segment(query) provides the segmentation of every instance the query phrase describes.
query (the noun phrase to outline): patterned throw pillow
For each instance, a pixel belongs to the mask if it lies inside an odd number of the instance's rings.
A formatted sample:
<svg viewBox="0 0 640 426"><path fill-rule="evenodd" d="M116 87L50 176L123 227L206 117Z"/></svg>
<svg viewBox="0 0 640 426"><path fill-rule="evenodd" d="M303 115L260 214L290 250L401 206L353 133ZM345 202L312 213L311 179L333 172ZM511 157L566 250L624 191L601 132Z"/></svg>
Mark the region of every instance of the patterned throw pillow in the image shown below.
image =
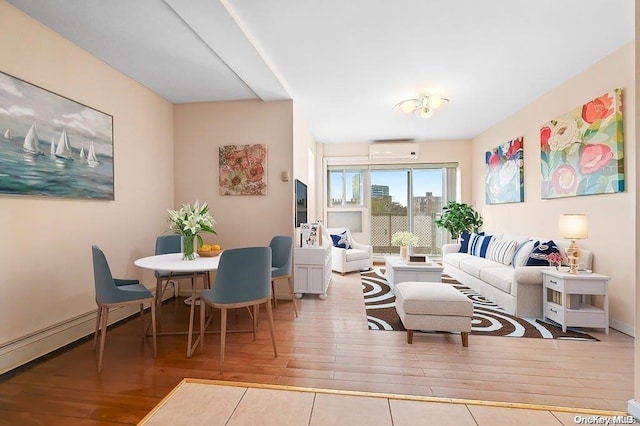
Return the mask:
<svg viewBox="0 0 640 426"><path fill-rule="evenodd" d="M471 235L468 249L468 253L477 256L481 257L486 258L487 249L491 241L492 235L480 235L475 233Z"/></svg>
<svg viewBox="0 0 640 426"><path fill-rule="evenodd" d="M347 235L347 231L345 231L339 234L331 234L331 236L333 243L334 247L346 249L351 249L351 246L348 239Z"/></svg>
<svg viewBox="0 0 640 426"><path fill-rule="evenodd" d="M491 240L487 252L486 258L509 266L512 262L513 256L517 245L517 241L513 240Z"/></svg>
<svg viewBox="0 0 640 426"><path fill-rule="evenodd" d="M468 248L470 240L472 234L465 232L463 232L460 237L460 246L459 253L469 253ZM484 232L483 232L476 234L479 235L484 235Z"/></svg>
<svg viewBox="0 0 640 426"><path fill-rule="evenodd" d="M545 259L548 254L555 253L562 254L557 246L553 240L545 242L538 242L536 243L527 260L525 266L549 266L549 262Z"/></svg>

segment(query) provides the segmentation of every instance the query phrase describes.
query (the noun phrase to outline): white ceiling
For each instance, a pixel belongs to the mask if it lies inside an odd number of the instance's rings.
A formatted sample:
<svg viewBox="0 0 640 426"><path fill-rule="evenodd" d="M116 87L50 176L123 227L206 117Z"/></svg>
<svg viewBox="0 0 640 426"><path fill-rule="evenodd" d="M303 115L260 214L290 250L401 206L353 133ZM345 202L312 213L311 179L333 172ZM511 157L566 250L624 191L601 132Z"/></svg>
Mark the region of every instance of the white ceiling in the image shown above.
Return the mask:
<svg viewBox="0 0 640 426"><path fill-rule="evenodd" d="M319 143L338 143L393 139L442 140L474 137L634 39L634 0L203 0L8 0L9 2L89 52L174 103L250 99L292 99ZM407 116L391 108L400 100L430 93L440 94L452 100L428 119Z"/></svg>

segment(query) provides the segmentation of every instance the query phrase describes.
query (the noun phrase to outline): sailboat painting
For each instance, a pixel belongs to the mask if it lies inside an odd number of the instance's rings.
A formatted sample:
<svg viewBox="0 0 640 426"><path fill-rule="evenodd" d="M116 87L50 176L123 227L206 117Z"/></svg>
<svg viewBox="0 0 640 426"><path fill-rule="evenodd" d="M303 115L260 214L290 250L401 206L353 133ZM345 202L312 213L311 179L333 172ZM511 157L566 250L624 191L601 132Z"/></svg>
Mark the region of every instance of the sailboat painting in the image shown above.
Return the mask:
<svg viewBox="0 0 640 426"><path fill-rule="evenodd" d="M0 169L0 195L56 197L113 201L114 195L113 117L105 113L0 71Z"/></svg>

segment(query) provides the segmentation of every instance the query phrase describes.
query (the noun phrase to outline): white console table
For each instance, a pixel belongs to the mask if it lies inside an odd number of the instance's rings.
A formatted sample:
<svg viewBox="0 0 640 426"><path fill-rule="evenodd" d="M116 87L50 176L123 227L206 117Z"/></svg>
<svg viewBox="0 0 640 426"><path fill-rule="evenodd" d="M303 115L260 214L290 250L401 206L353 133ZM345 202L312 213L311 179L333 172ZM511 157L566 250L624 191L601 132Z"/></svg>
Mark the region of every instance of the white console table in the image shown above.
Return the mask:
<svg viewBox="0 0 640 426"><path fill-rule="evenodd" d="M325 299L331 278L331 258L332 248L331 244L327 244L318 248L295 247L293 255L294 277L294 291L296 298L301 298L303 294L318 294L320 299Z"/></svg>

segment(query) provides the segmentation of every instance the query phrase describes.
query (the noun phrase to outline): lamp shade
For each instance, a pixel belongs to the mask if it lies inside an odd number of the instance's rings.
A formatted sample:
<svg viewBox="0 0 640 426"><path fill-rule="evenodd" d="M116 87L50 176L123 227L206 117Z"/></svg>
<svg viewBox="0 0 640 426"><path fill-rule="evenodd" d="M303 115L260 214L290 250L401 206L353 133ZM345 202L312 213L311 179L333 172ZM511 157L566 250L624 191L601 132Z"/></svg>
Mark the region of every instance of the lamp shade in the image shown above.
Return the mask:
<svg viewBox="0 0 640 426"><path fill-rule="evenodd" d="M562 214L559 219L559 233L561 238L572 239L584 239L588 238L588 219L586 215L582 214Z"/></svg>

